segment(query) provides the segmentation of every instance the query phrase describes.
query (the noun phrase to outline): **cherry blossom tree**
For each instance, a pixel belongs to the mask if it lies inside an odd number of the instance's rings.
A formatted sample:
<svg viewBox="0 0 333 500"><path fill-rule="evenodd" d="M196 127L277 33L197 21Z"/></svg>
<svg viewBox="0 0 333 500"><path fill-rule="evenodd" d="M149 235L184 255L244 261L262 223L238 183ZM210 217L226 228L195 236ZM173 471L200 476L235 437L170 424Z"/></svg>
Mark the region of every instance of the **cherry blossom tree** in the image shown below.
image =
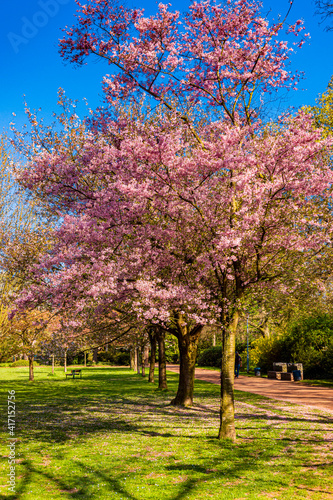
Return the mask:
<svg viewBox="0 0 333 500"><path fill-rule="evenodd" d="M46 294L56 305L68 304L79 313L93 309L97 315L109 311L115 321L121 307L133 310L142 321L162 324L171 331L176 329L181 348L190 331L197 334L205 323L218 321L223 331L222 395L220 436L234 439L233 408L233 368L236 330L242 302L250 288L267 283L281 283L288 268L287 252L316 252L331 239L331 218L329 204L332 180L332 172L326 158L331 141L321 137L321 131L314 128L311 116L301 111L297 116L284 116L280 122L256 128L252 126L235 127L224 122L216 122L200 131L205 147L195 147L195 138L187 133L187 126L179 120L176 128L174 118L164 128L137 124L134 135L132 122L118 134L118 141L109 144L104 137L87 133L85 142L74 153L61 150L38 153L22 173L21 182L32 191L42 188L53 204L66 202L68 208L62 225L56 232L56 246L40 262L38 274L47 287L31 287L26 295L21 295L21 303L27 303ZM183 347L185 360L189 363L188 374L194 369L195 357L191 343ZM190 405L192 393L189 386L177 402Z"/></svg>

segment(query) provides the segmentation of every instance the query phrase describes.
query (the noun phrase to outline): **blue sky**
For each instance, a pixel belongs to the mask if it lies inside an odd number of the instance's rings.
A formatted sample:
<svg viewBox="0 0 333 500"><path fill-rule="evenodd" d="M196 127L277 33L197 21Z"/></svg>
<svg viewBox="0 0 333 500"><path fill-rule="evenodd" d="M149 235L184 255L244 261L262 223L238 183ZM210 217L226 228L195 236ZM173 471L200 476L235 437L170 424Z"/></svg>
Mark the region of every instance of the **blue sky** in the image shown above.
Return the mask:
<svg viewBox="0 0 333 500"><path fill-rule="evenodd" d="M90 58L86 67L76 69L69 65L65 65L58 54L57 41L61 34L61 28L73 24L76 7L74 0L2 0L2 9L0 23L1 50L0 91L0 129L6 128L13 119L12 112L16 113L15 121L19 128L24 122L23 94L25 95L30 108L42 108L42 114L50 119L52 111L56 110L57 92L59 87L63 87L70 98L81 100L86 97L90 107L94 109L101 101L101 79L108 69L104 62L95 62ZM292 69L304 72L306 78L299 86L305 90L290 93L280 107L292 106L297 107L304 104L313 105L318 94L324 91L333 72L333 32L325 32L323 25L319 25L320 18L314 15L315 9L314 0L295 0L289 19L290 23L299 18L303 19L307 30L311 35L310 41L292 57ZM270 11L269 18L276 18L279 13L284 15L288 9L289 0L264 0L262 12L266 13ZM154 13L157 3L150 0L128 0L127 5L146 9L146 13ZM185 10L188 3L175 0L171 5L178 10Z"/></svg>

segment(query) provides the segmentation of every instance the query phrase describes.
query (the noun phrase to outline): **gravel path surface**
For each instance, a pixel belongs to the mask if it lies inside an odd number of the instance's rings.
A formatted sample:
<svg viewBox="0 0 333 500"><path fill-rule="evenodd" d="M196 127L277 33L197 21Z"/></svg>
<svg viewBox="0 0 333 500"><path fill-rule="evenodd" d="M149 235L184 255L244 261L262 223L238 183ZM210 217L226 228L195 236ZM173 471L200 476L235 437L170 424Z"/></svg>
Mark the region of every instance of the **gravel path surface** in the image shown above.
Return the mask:
<svg viewBox="0 0 333 500"><path fill-rule="evenodd" d="M274 399L293 403L301 405L311 406L324 409L329 410L333 413L333 389L321 387L313 387L302 385L298 382L283 381L258 377L248 377L240 375L239 379L235 379L235 389L265 396ZM195 378L216 384L220 384L220 372L212 370L195 368ZM167 365L167 370L175 372L179 372L179 365Z"/></svg>

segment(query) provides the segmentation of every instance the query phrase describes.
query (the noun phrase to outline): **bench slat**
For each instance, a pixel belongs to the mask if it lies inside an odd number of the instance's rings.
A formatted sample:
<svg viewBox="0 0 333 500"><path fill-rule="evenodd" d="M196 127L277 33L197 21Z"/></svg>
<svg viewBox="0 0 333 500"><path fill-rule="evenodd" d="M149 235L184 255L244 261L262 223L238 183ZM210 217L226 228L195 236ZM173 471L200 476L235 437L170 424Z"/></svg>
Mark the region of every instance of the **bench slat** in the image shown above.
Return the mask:
<svg viewBox="0 0 333 500"><path fill-rule="evenodd" d="M66 373L66 379L68 375L69 376L72 376L74 380L75 379L75 375L80 375L80 378L82 378L82 370L80 369L75 369L70 372L71 373Z"/></svg>

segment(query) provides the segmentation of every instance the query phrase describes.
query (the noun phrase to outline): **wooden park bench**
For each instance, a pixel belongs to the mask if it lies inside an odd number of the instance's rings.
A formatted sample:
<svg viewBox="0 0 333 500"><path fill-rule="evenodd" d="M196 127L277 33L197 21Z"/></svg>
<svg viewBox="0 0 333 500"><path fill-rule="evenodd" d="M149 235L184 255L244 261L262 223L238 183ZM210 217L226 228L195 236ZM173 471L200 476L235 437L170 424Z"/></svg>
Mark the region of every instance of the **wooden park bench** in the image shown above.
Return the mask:
<svg viewBox="0 0 333 500"><path fill-rule="evenodd" d="M82 370L80 369L73 369L70 373L66 373L66 379L69 376L73 378L74 379L75 379L75 375L79 375L81 379L82 377Z"/></svg>

